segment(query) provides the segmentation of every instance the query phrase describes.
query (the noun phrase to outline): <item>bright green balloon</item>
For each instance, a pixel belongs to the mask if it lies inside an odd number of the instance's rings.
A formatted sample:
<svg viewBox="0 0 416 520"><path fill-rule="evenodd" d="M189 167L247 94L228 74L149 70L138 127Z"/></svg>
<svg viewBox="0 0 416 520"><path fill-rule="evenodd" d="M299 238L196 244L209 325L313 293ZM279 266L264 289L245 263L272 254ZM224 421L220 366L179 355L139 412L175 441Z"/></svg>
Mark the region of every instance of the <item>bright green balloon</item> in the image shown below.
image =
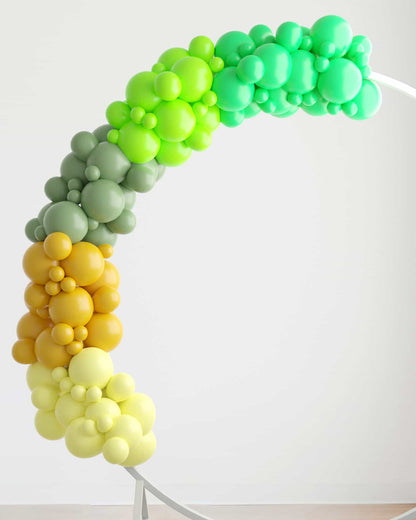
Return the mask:
<svg viewBox="0 0 416 520"><path fill-rule="evenodd" d="M88 183L84 188L81 194L81 205L86 214L91 218L101 223L109 222L117 218L121 213L124 208L124 194L121 188L115 182L105 179L100 179L97 181Z"/></svg>
<svg viewBox="0 0 416 520"><path fill-rule="evenodd" d="M130 114L131 110L128 104L124 102L120 101L115 101L108 106L106 112L106 117L111 126L119 129L125 124L130 121Z"/></svg>
<svg viewBox="0 0 416 520"><path fill-rule="evenodd" d="M186 102L180 99L177 99L173 101L165 101L159 104L154 111L158 121L155 130L161 139L172 142L184 141L192 132L195 126L196 118L191 106Z"/></svg>
<svg viewBox="0 0 416 520"><path fill-rule="evenodd" d="M126 88L126 98L127 102L131 108L138 106L142 107L147 111L152 111L160 101L160 99L156 94L154 88L154 82L157 75L153 72L147 71L145 72L141 72L132 77L129 81Z"/></svg>
<svg viewBox="0 0 416 520"><path fill-rule="evenodd" d="M108 223L107 226L112 232L122 234L127 234L133 231L136 225L136 218L133 212L125 208L120 215L114 220Z"/></svg>
<svg viewBox="0 0 416 520"><path fill-rule="evenodd" d="M288 92L299 94L303 94L310 91L315 88L318 78L318 73L314 66L315 57L309 51L299 50L292 53L292 72L287 82L284 87Z"/></svg>
<svg viewBox="0 0 416 520"><path fill-rule="evenodd" d="M283 85L288 79L292 70L292 62L291 57L287 50L280 45L272 43L267 43L257 48L254 54L260 58L264 62L265 70L261 80L257 82L257 85L264 88L269 89L277 88Z"/></svg>
<svg viewBox="0 0 416 520"><path fill-rule="evenodd" d="M61 177L51 177L45 184L44 190L47 197L53 202L57 202L62 201L66 199L68 193L68 189L67 182Z"/></svg>
<svg viewBox="0 0 416 520"><path fill-rule="evenodd" d="M160 98L166 101L171 101L177 99L181 92L182 86L181 82L179 78L174 72L168 71L164 71L157 75L154 85L155 91Z"/></svg>
<svg viewBox="0 0 416 520"><path fill-rule="evenodd" d="M199 126L201 125L196 125L192 133L186 140L186 144L194 150L198 151L202 151L207 149L210 145L212 141L212 135L206 128Z"/></svg>
<svg viewBox="0 0 416 520"><path fill-rule="evenodd" d="M166 70L170 70L176 62L185 57L189 55L188 51L183 48L175 47L167 50L159 57L158 62L165 66Z"/></svg>
<svg viewBox="0 0 416 520"><path fill-rule="evenodd" d="M198 36L193 38L189 46L189 55L200 58L207 62L213 57L214 53L214 45L212 41L208 37L204 36Z"/></svg>
<svg viewBox="0 0 416 520"><path fill-rule="evenodd" d="M116 234L109 230L106 224L100 223L97 228L93 230L89 230L85 237L84 236L84 241L90 242L98 247L99 246L104 244L108 244L114 246L116 242L117 238Z"/></svg>
<svg viewBox="0 0 416 520"><path fill-rule="evenodd" d="M84 211L75 203L68 201L62 201L60 202L54 203L46 210L43 220L43 225L47 235L57 231L67 234L71 240L73 244L82 240L88 231L88 218Z"/></svg>
<svg viewBox="0 0 416 520"><path fill-rule="evenodd" d="M214 105L214 106L209 107L205 115L197 117L197 124L202 127L206 128L211 133L215 131L218 127L220 123L220 112L218 106Z"/></svg>
<svg viewBox="0 0 416 520"><path fill-rule="evenodd" d="M382 97L380 89L377 84L376 84L370 80L363 80L361 88L359 92L352 101L357 105L357 112L350 118L357 120L364 120L370 118L376 113L380 106Z"/></svg>
<svg viewBox="0 0 416 520"><path fill-rule="evenodd" d="M130 122L123 126L120 130L118 145L130 161L134 163L146 163L155 157L159 150L160 144L160 140L157 134L151 129L147 129L140 125Z"/></svg>
<svg viewBox="0 0 416 520"><path fill-rule="evenodd" d="M210 68L205 61L197 57L189 56L181 59L173 65L172 70L179 78L182 85L182 89L180 94L180 98L188 102L195 102L202 98L204 93L210 90L213 80L213 76Z"/></svg>
<svg viewBox="0 0 416 520"><path fill-rule="evenodd" d="M336 15L329 15L321 18L316 21L311 28L310 32L313 42L313 53L320 55L321 53L322 46L329 42L334 45L334 51L331 57L339 57L344 55L348 50L352 41L352 31L350 26L346 20Z"/></svg>
<svg viewBox="0 0 416 520"><path fill-rule="evenodd" d="M360 90L362 82L362 78L360 70L354 63L347 59L343 58L335 58L330 61L330 65L327 70L319 75L318 85L318 90L323 97L330 102L338 104L343 104L353 99Z"/></svg>
<svg viewBox="0 0 416 520"><path fill-rule="evenodd" d="M161 141L161 144L159 152L156 157L157 161L161 164L167 166L177 166L182 164L188 160L193 150L183 142L175 142Z"/></svg>
<svg viewBox="0 0 416 520"><path fill-rule="evenodd" d="M221 109L227 111L237 111L245 109L252 102L254 91L254 85L243 83L238 76L236 67L229 67L225 68L215 75L212 87L212 90L217 94L217 106Z"/></svg>

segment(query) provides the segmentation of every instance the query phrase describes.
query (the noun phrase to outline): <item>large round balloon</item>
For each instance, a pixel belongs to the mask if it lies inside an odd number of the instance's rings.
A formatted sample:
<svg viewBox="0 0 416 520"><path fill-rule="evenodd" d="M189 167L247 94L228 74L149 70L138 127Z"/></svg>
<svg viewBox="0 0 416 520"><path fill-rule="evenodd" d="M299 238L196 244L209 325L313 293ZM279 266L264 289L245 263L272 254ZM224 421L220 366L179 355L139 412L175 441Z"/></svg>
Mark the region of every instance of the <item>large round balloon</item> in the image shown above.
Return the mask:
<svg viewBox="0 0 416 520"><path fill-rule="evenodd" d="M186 48L174 47L165 51L148 71L139 72L130 79L125 90L125 99L112 102L106 110L107 123L92 132L81 131L71 139L71 151L62 161L60 173L47 180L44 193L51 200L25 227L26 236L33 242L24 255L23 268L30 281L23 295L28 311L17 324L17 339L11 351L16 362L28 365L27 380L36 409L35 426L40 435L51 440L63 438L69 451L77 457L92 457L102 452L107 462L128 466L140 464L151 458L157 445L152 429L155 419L155 408L151 398L137 391L132 376L114 372L109 352L119 345L123 331L121 321L114 313L120 302L118 270L109 260L118 235L129 233L136 227L133 209L136 195L149 192L162 177L166 166L177 166L188 160L193 152L208 149L219 123L233 128L261 112L284 118L292 115L300 109L313 116L343 113L353 120L365 120L376 114L381 102L380 90L370 79L369 57L372 43L364 36L353 36L348 21L332 15L319 19L310 29L293 22L284 22L275 31L264 25L257 25L248 32L232 31L221 36L216 45L206 36L196 36Z"/></svg>

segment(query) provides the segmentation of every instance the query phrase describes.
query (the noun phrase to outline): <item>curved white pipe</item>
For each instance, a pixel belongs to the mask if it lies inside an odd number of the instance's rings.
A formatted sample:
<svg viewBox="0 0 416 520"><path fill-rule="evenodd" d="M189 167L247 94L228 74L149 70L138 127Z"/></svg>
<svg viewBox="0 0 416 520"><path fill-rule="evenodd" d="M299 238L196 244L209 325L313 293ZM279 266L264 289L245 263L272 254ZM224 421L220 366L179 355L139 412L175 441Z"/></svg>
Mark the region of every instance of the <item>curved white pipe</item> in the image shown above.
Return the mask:
<svg viewBox="0 0 416 520"><path fill-rule="evenodd" d="M416 99L416 89L408 84L395 79L383 74L375 72L372 72L369 78L370 79L380 84L391 88L401 92L406 95Z"/></svg>

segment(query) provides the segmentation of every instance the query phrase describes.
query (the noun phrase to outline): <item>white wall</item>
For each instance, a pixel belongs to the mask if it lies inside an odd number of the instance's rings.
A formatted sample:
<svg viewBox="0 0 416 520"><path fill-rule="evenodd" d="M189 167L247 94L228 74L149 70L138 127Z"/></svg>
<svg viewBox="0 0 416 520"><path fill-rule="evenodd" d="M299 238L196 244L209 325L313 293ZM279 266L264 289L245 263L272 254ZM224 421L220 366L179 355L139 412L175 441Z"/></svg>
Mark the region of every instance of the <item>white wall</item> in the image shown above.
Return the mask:
<svg viewBox="0 0 416 520"><path fill-rule="evenodd" d="M185 166L169 170L153 192L139 198L136 207L138 225L134 234L120 239L113 258L122 275L120 316L125 328L125 338L113 355L117 371L131 372L139 389L154 398L158 413L155 430L159 443L157 453L142 469L146 476L185 502L226 503L415 501L416 497L415 403L416 323L416 199L414 102L386 89L382 109L373 120L358 123L341 116L316 119L301 113L283 121L262 114L237 129L220 128L208 153L194 154ZM24 225L46 202L42 184L56 173L74 132L103 124L105 108L111 101L123 98L125 84L132 75L151 66L167 47L186 45L196 34L206 34L215 41L222 33L264 22L274 28L287 19L309 26L323 14L340 14L349 20L355 34L367 34L374 42L373 69L416 85L414 1L358 1L282 2L259 0L255 3L178 1L157 3L72 0L68 2L22 0L2 3L0 108L2 191L1 215L2 229L2 335L0 393L0 503L130 503L134 487L129 474L99 458L81 461L68 454L62 441L54 443L40 438L33 427L34 410L25 383L25 368L14 363L9 352L15 338L15 324L24 311L23 292L27 282L19 263L28 244L23 232Z"/></svg>

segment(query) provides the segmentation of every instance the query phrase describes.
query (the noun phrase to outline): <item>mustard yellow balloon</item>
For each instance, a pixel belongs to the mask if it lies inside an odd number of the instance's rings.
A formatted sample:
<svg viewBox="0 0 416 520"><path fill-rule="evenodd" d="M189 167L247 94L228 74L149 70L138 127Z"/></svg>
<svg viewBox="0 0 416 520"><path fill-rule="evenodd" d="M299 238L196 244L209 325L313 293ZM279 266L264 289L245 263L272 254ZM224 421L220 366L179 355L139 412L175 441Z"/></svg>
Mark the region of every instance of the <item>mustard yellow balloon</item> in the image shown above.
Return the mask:
<svg viewBox="0 0 416 520"><path fill-rule="evenodd" d="M154 453L156 449L156 439L154 434L155 433L151 432L144 436L140 443L134 448L130 449L128 457L123 461L122 465L126 467L133 467L143 463L150 459Z"/></svg>
<svg viewBox="0 0 416 520"><path fill-rule="evenodd" d="M120 295L117 289L107 285L97 289L93 295L94 311L102 313L110 313L114 311L118 306L120 302Z"/></svg>
<svg viewBox="0 0 416 520"><path fill-rule="evenodd" d="M86 387L97 386L100 388L104 388L112 375L113 375L113 364L110 355L98 348L84 348L80 353L73 357L69 366L68 372L71 379L75 384L81 385Z"/></svg>
<svg viewBox="0 0 416 520"><path fill-rule="evenodd" d="M56 384L52 376L52 370L43 365L39 362L35 362L35 363L29 366L26 373L26 379L29 389L32 390L39 385L43 384L47 384L52 385Z"/></svg>
<svg viewBox="0 0 416 520"><path fill-rule="evenodd" d="M58 344L53 340L51 328L48 328L40 333L35 342L35 353L38 360L44 365L50 369L53 369L60 366L64 367L68 366L71 357L67 352L64 346Z"/></svg>
<svg viewBox="0 0 416 520"><path fill-rule="evenodd" d="M55 410L55 414L57 419L60 424L66 428L72 421L80 417L83 417L85 413L85 406L83 403L76 401L72 398L70 393L65 393L59 397L56 403Z"/></svg>
<svg viewBox="0 0 416 520"><path fill-rule="evenodd" d="M105 314L95 313L87 324L88 334L84 344L89 347L97 347L107 352L112 350L121 342L123 331L121 322L117 316L113 314Z"/></svg>
<svg viewBox="0 0 416 520"><path fill-rule="evenodd" d="M12 348L12 355L15 360L19 363L24 364L31 364L37 361L37 360L34 348L34 339L30 338L23 338L25 339L20 339L15 342Z"/></svg>
<svg viewBox="0 0 416 520"><path fill-rule="evenodd" d="M58 421L53 411L48 411L40 410L36 413L35 420L35 425L36 429L41 436L49 440L57 440L64 437L65 433L65 429Z"/></svg>
<svg viewBox="0 0 416 520"><path fill-rule="evenodd" d="M49 300L50 296L46 293L44 285L37 284L33 283L28 284L25 290L24 299L26 304L29 308L33 307L34 309L43 308L48 305Z"/></svg>
<svg viewBox="0 0 416 520"><path fill-rule="evenodd" d="M120 464L126 460L129 454L129 446L127 442L123 438L117 437L112 437L106 441L103 447L103 455L107 462L114 464Z"/></svg>
<svg viewBox="0 0 416 520"><path fill-rule="evenodd" d="M154 404L150 397L141 393L136 393L127 399L119 404L122 414L129 414L136 418L142 426L143 434L146 435L151 431L155 420L155 415L156 413Z"/></svg>
<svg viewBox="0 0 416 520"><path fill-rule="evenodd" d="M51 333L52 337L56 344L63 345L67 345L73 341L74 337L74 330L71 326L66 323L59 323L52 327Z"/></svg>
<svg viewBox="0 0 416 520"><path fill-rule="evenodd" d="M51 258L55 260L62 260L68 256L71 252L72 247L72 243L69 237L65 233L59 232L53 232L47 236L43 244L44 250L47 255Z"/></svg>
<svg viewBox="0 0 416 520"><path fill-rule="evenodd" d="M61 265L65 271L66 275L72 277L78 285L83 286L90 285L96 282L102 274L104 269L104 259L100 249L93 244L88 242L78 242L72 246L72 250L69 256L62 261Z"/></svg>
<svg viewBox="0 0 416 520"><path fill-rule="evenodd" d="M57 261L50 258L45 253L42 242L38 242L31 245L24 254L23 261L23 268L26 275L34 282L38 284L45 284L49 279L49 270L53 267L57 265Z"/></svg>
<svg viewBox="0 0 416 520"><path fill-rule="evenodd" d="M73 327L85 325L90 320L93 313L93 303L90 294L83 288L77 287L71 293L62 292L55 296L51 297L49 304L49 313L52 320L55 324L60 323L65 323Z"/></svg>
<svg viewBox="0 0 416 520"><path fill-rule="evenodd" d="M101 452L105 441L104 435L98 432L91 432L86 426L89 420L83 417L81 417L72 421L68 426L65 433L65 442L68 449L75 456L82 458L87 458L96 456Z"/></svg>
<svg viewBox="0 0 416 520"><path fill-rule="evenodd" d="M104 269L102 274L98 280L94 283L85 287L85 288L90 294L94 294L97 289L104 286L109 286L118 289L120 282L120 276L118 271L116 267L110 261L106 260L104 262Z"/></svg>
<svg viewBox="0 0 416 520"><path fill-rule="evenodd" d="M22 316L17 325L16 331L18 339L29 338L36 339L40 332L49 326L50 322L49 320L45 320L38 316L30 312L28 312Z"/></svg>

